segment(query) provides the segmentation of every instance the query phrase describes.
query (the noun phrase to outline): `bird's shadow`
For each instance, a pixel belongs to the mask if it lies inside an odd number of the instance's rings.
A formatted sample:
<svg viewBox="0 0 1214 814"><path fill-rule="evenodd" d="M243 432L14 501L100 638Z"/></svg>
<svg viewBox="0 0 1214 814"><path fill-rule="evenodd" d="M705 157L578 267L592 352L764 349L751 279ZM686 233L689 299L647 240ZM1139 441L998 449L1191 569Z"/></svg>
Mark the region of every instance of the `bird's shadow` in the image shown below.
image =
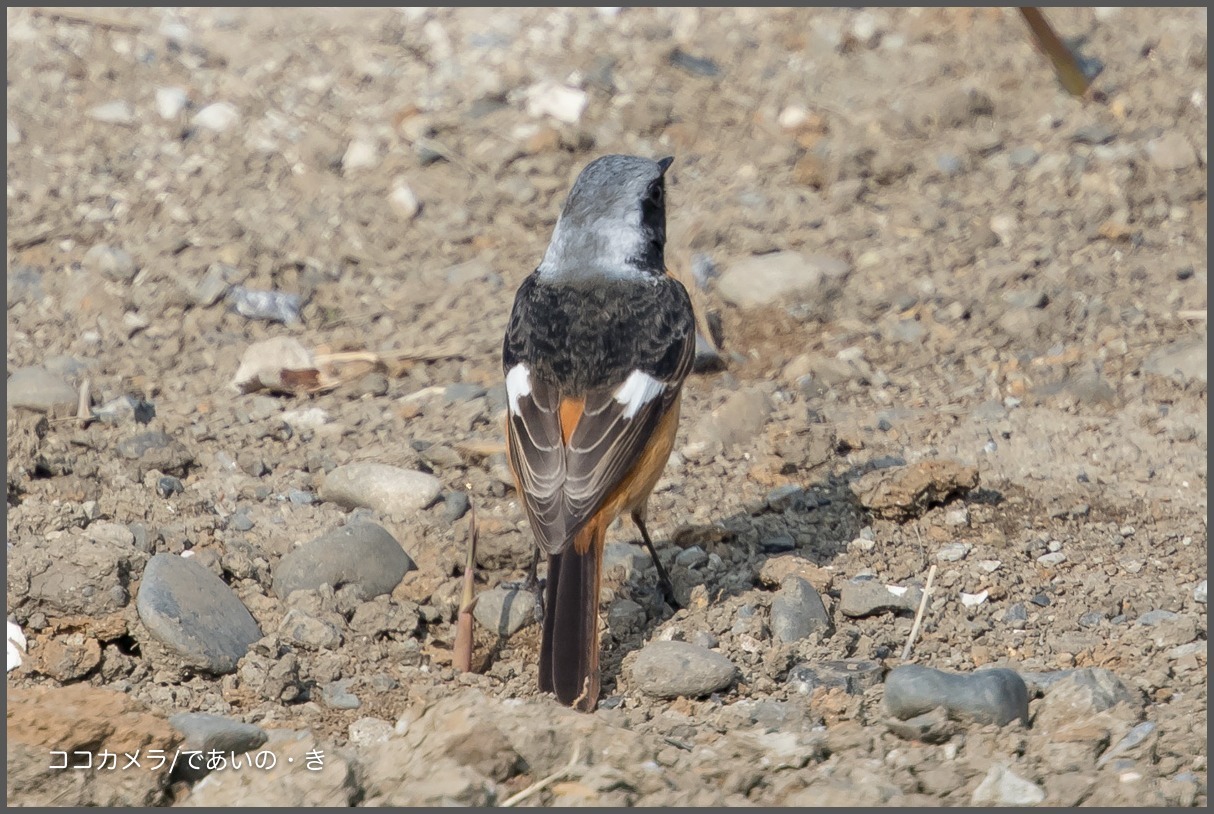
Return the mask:
<svg viewBox="0 0 1214 814"><path fill-rule="evenodd" d="M654 541L675 585L676 597L685 608L696 585L704 585L710 605L720 605L734 597L765 589L756 578L769 558L794 554L819 567L832 563L869 522L868 514L849 485L868 471L905 464L900 458L879 458L842 471L811 475L795 493L788 489L761 505L732 514L701 527L680 530L672 539ZM655 631L680 611L665 603L652 565L620 586L616 595L640 604L645 611L645 623L614 628L607 603L608 628L601 662L604 698L614 691L623 659L652 639ZM705 569L705 560L715 554L722 562L715 570ZM707 557L684 554L698 545ZM680 564L679 559L696 564L689 568Z"/></svg>

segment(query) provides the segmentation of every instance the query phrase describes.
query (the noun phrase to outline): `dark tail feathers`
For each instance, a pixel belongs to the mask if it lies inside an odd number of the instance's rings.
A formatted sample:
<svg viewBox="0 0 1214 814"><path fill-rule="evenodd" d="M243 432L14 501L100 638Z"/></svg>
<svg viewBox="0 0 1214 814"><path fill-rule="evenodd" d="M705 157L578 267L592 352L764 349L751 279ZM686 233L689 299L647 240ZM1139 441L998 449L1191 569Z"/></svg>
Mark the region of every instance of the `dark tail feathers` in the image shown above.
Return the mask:
<svg viewBox="0 0 1214 814"><path fill-rule="evenodd" d="M559 701L583 711L592 711L597 703L600 686L599 662L600 646L598 616L603 532L592 522L563 553L549 557L542 639L539 662L539 687L541 691L553 692ZM585 541L585 554L576 552Z"/></svg>

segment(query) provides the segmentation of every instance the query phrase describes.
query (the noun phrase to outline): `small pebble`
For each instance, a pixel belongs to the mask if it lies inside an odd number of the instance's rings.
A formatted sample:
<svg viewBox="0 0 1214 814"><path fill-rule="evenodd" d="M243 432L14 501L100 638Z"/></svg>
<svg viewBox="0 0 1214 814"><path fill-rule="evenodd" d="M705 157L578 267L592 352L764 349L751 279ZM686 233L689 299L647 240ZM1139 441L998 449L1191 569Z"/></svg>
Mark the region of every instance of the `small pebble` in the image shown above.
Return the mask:
<svg viewBox="0 0 1214 814"><path fill-rule="evenodd" d="M774 535L762 538L759 543L760 550L765 553L782 553L794 550L797 546L796 540L790 534L784 533L779 533Z"/></svg>
<svg viewBox="0 0 1214 814"><path fill-rule="evenodd" d="M287 643L314 650L326 650L338 648L342 641L342 633L334 623L314 616L298 608L290 608L282 619L278 628L278 635Z"/></svg>
<svg viewBox="0 0 1214 814"><path fill-rule="evenodd" d="M162 476L157 481L156 490L159 495L166 498L184 492L184 485L180 479L172 476Z"/></svg>
<svg viewBox="0 0 1214 814"><path fill-rule="evenodd" d="M691 74L706 77L715 77L721 75L721 70L717 63L710 58L694 56L677 47L671 52L669 59L671 65L682 69Z"/></svg>
<svg viewBox="0 0 1214 814"><path fill-rule="evenodd" d="M660 698L673 698L681 696L699 698L732 685L738 673L737 668L725 655L686 642L670 641L655 641L645 646L637 655L632 665L631 681L646 694Z"/></svg>
<svg viewBox="0 0 1214 814"><path fill-rule="evenodd" d="M296 505L309 505L315 502L316 497L312 492L304 490L293 489L288 491L286 496L289 502Z"/></svg>
<svg viewBox="0 0 1214 814"><path fill-rule="evenodd" d="M1067 555L1059 551L1045 554L1037 558L1037 563L1045 567L1055 567L1067 561Z"/></svg>
<svg viewBox="0 0 1214 814"><path fill-rule="evenodd" d="M984 590L975 594L971 593L961 592L960 597L963 606L968 607L975 607L984 603L989 596L989 592Z"/></svg>
<svg viewBox="0 0 1214 814"><path fill-rule="evenodd" d="M693 545L679 552L675 559L675 564L691 570L708 562L708 554L699 546Z"/></svg>
<svg viewBox="0 0 1214 814"><path fill-rule="evenodd" d="M971 803L976 806L1016 806L1021 807L1036 806L1045 800L1046 793L1040 786L1021 777L1006 766L997 763L992 766L972 794Z"/></svg>
<svg viewBox="0 0 1214 814"><path fill-rule="evenodd" d="M1093 611L1082 614L1078 620L1078 624L1082 627L1089 628L1099 626L1106 619L1105 614L1098 611Z"/></svg>
<svg viewBox="0 0 1214 814"><path fill-rule="evenodd" d="M394 725L388 721L376 718L367 717L358 719L349 725L348 730L349 741L356 747L364 747L387 742L395 733Z"/></svg>
<svg viewBox="0 0 1214 814"><path fill-rule="evenodd" d="M952 527L964 527L969 525L970 519L969 509L963 506L956 509L952 509L946 512L945 517L945 525Z"/></svg>
<svg viewBox="0 0 1214 814"><path fill-rule="evenodd" d="M93 417L100 421L111 424L118 424L131 420L147 425L156 416L155 405L143 399L128 395L124 395L91 410Z"/></svg>
<svg viewBox="0 0 1214 814"><path fill-rule="evenodd" d="M233 126L239 119L239 113L235 107L225 102L217 102L206 106L196 113L192 120L192 125L196 128L217 133L224 132Z"/></svg>
<svg viewBox="0 0 1214 814"><path fill-rule="evenodd" d="M232 286L228 289L225 299L238 314L250 319L259 319L286 324L294 324L300 322L300 310L303 301L299 295L284 292L251 290L241 286Z"/></svg>
<svg viewBox="0 0 1214 814"><path fill-rule="evenodd" d="M796 576L789 576L783 580L780 590L772 600L770 617L773 636L777 642L790 643L806 638L815 632L829 632L831 625L831 620L820 595L808 581Z"/></svg>
<svg viewBox="0 0 1214 814"><path fill-rule="evenodd" d="M410 221L420 213L422 205L414 192L406 183L398 181L389 195L388 202L391 209L404 221Z"/></svg>
<svg viewBox="0 0 1214 814"><path fill-rule="evenodd" d="M138 269L132 256L122 249L105 245L94 245L85 255L81 262L83 268L119 282L129 282L136 274Z"/></svg>
<svg viewBox="0 0 1214 814"><path fill-rule="evenodd" d="M336 709L350 710L360 708L362 704L360 699L349 690L350 679L344 679L325 684L321 688L321 698L324 703L331 708Z"/></svg>
<svg viewBox="0 0 1214 814"><path fill-rule="evenodd" d="M1118 742L1101 755L1097 763L1098 768L1104 766L1132 750L1143 742L1156 731L1156 724L1150 721L1144 721L1134 727Z"/></svg>
<svg viewBox="0 0 1214 814"><path fill-rule="evenodd" d="M956 562L962 560L971 550L972 546L966 543L951 543L942 547L937 553L937 559L943 562Z"/></svg>
<svg viewBox="0 0 1214 814"><path fill-rule="evenodd" d="M1193 589L1193 598L1195 602L1202 604L1207 604L1207 580L1203 580Z"/></svg>
<svg viewBox="0 0 1214 814"><path fill-rule="evenodd" d="M158 87L155 92L155 102L158 113L162 119L168 120L175 119L185 108L188 102L188 96L186 91L179 87Z"/></svg>
<svg viewBox="0 0 1214 814"><path fill-rule="evenodd" d="M461 491L451 491L446 494L444 498L444 504L443 519L445 523L452 524L462 518L468 511L470 507L470 500L467 494Z"/></svg>
<svg viewBox="0 0 1214 814"><path fill-rule="evenodd" d="M877 580L856 578L843 584L840 595L839 611L847 617L862 617L883 612L914 611L922 594L920 589L901 589L901 593L896 592Z"/></svg>
<svg viewBox="0 0 1214 814"><path fill-rule="evenodd" d="M536 595L530 591L497 587L486 591L482 591L476 595L476 604L473 610L473 617L486 629L503 637L509 637L535 619Z"/></svg>
<svg viewBox="0 0 1214 814"><path fill-rule="evenodd" d="M544 80L526 89L526 107L528 115L538 118L549 116L566 124L577 124L586 108L589 98L587 93L579 89L559 84L550 80Z"/></svg>
<svg viewBox="0 0 1214 814"><path fill-rule="evenodd" d="M135 120L135 112L131 105L124 100L117 100L98 105L90 109L89 116L96 121L108 124L115 124L124 126L133 124Z"/></svg>

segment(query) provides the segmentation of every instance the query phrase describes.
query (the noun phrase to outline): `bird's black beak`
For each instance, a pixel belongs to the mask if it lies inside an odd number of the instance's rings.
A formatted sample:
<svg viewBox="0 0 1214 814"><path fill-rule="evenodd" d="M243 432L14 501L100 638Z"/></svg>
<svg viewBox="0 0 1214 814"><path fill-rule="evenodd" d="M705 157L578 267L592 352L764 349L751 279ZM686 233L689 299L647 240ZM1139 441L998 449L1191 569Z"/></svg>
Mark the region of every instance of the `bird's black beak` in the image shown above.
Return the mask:
<svg viewBox="0 0 1214 814"><path fill-rule="evenodd" d="M663 176L674 161L674 156L668 156L657 161Z"/></svg>

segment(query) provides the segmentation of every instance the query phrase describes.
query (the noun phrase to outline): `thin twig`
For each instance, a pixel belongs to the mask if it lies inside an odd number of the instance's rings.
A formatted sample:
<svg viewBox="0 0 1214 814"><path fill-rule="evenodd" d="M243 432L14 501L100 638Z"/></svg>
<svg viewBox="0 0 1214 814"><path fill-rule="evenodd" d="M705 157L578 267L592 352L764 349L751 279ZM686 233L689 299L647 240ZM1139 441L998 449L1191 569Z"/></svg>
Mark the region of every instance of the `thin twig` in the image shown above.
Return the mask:
<svg viewBox="0 0 1214 814"><path fill-rule="evenodd" d="M76 418L80 420L82 428L87 428L94 418L90 408L90 380L86 378L81 381L79 392L77 413Z"/></svg>
<svg viewBox="0 0 1214 814"><path fill-rule="evenodd" d="M564 767L506 799L500 807L513 807L527 798L542 790L552 783L570 773L580 759L581 743L575 745L574 751L569 763Z"/></svg>
<svg viewBox="0 0 1214 814"><path fill-rule="evenodd" d="M462 672L471 671L473 635L473 618L472 613L476 603L476 596L474 592L475 557L478 540L478 529L474 506L469 507L470 518L469 535L461 601L457 623L457 630L453 650L453 667Z"/></svg>
<svg viewBox="0 0 1214 814"><path fill-rule="evenodd" d="M1200 310L1182 310L1177 312L1177 317L1182 320L1191 321L1207 321L1207 309L1202 309Z"/></svg>
<svg viewBox="0 0 1214 814"><path fill-rule="evenodd" d="M1055 32L1039 9L1034 7L1019 7L1020 11L1038 45L1050 60L1057 77L1064 88L1074 96L1082 97L1087 93L1092 81L1085 72L1075 54Z"/></svg>
<svg viewBox="0 0 1214 814"><path fill-rule="evenodd" d="M143 26L137 23L74 9L36 7L31 9L34 14L68 23L92 26L114 30L132 32L139 32L143 30Z"/></svg>
<svg viewBox="0 0 1214 814"><path fill-rule="evenodd" d="M906 644L901 655L903 662L909 658L923 619L937 568L936 564L932 564L929 570L927 580L916 616Z"/></svg>

